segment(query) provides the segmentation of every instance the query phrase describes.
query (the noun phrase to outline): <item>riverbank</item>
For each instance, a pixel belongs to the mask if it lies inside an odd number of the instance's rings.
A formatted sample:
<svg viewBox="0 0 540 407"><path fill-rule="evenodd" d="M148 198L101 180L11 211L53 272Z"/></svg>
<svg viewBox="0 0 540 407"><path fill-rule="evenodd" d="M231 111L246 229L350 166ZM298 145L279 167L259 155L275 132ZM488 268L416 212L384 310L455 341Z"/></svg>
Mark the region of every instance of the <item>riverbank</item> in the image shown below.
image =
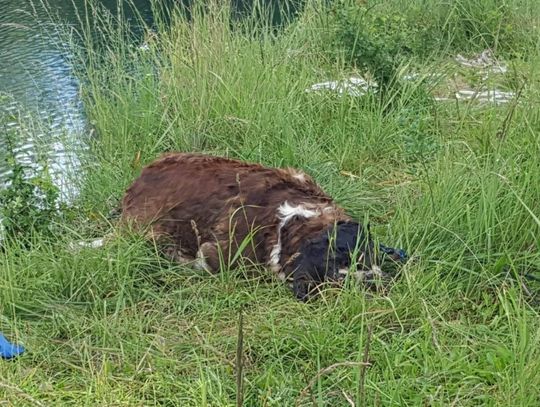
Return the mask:
<svg viewBox="0 0 540 407"><path fill-rule="evenodd" d="M224 406L236 403L235 363L238 309L244 312L244 405L538 405L540 400L538 287L529 277L539 276L540 170L538 166L540 119L540 49L537 39L539 9L535 2L511 2L503 7L489 1L440 5L424 12L419 0L397 9L397 1L388 0L369 11L337 3L331 9L309 8L280 32L261 23L230 23L228 10L210 7L209 14L196 14L190 22L178 16L167 27L158 25L136 44L125 39L123 28L101 19L97 35L82 37L77 69L86 112L94 132L77 174L70 174L79 192L70 215L58 218L47 234L32 235L32 245L10 244L0 255L0 331L24 344L28 353L11 363L0 362L0 399L19 406L37 400L44 405L139 405ZM328 290L315 302L300 305L283 285L266 274L236 268L214 277L166 262L139 238L119 231L108 216L141 167L166 150L204 151L272 165L301 167L354 216L369 220L378 240L407 250L411 259L388 293L370 294L355 286L342 291ZM114 236L104 248L73 251L69 242L107 235ZM464 92L505 92L504 100L468 100ZM347 92L361 77L369 85ZM486 49L493 50L483 59L477 57ZM311 86L336 80L336 85Z"/></svg>

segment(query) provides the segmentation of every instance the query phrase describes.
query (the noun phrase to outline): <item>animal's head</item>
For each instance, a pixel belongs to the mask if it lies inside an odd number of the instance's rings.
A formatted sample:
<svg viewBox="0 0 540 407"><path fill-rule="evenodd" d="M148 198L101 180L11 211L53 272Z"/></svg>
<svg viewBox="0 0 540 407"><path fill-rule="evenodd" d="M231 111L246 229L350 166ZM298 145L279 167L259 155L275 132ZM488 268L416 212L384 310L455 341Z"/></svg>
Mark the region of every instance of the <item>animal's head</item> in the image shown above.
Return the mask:
<svg viewBox="0 0 540 407"><path fill-rule="evenodd" d="M377 281L388 280L389 276L382 272L379 266L380 262L368 229L356 222L340 221L330 228L324 231L317 237L306 242L301 246L299 255L295 262L295 267L293 289L298 299L306 300L310 290L318 283L327 282L342 282L350 273L354 273L353 277L361 281L368 286L372 286Z"/></svg>

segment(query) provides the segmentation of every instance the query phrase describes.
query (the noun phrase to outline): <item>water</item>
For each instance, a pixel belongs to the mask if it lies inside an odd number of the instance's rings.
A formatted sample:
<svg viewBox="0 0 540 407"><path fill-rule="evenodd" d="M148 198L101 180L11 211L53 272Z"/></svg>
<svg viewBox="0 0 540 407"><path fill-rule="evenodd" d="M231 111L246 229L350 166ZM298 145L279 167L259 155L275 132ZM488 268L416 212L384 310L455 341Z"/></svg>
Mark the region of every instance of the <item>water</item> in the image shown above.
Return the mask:
<svg viewBox="0 0 540 407"><path fill-rule="evenodd" d="M69 48L63 45L57 28L51 21L50 15L39 1L0 0L0 182L10 173L4 162L10 143L20 162L37 169L46 164L50 169L56 184L67 194L70 190L67 174L76 171L78 167L77 152L84 147L84 141L88 134L82 103L79 97L79 85L69 66ZM49 0L49 11L61 18L64 24L77 27L78 23L74 5L82 9L85 0ZM145 20L151 19L150 0L135 0L134 3ZM103 0L103 4L113 12L116 8L116 0ZM132 10L125 8L126 18L133 18Z"/></svg>
<svg viewBox="0 0 540 407"><path fill-rule="evenodd" d="M14 150L19 161L37 170L45 165L49 168L55 182L66 195L73 193L67 174L76 174L79 167L78 154L83 149L89 133L79 92L79 84L69 66L70 51L68 45L63 47L57 26L51 22L51 16L59 17L64 25L79 28L76 8L83 11L86 0L48 0L48 8L44 7L42 0L0 0L0 188L10 171L5 162L7 151ZM147 23L151 22L152 17L150 0L130 0ZM297 9L298 0L267 0L267 4L286 6L288 15ZM233 8L240 14L247 9L245 0L233 0ZM104 6L115 14L118 0L100 0ZM125 19L134 19L134 11L126 6L123 11ZM274 23L280 23L281 14L273 12ZM184 4L190 4L192 0L180 0ZM175 0L161 0L172 4Z"/></svg>

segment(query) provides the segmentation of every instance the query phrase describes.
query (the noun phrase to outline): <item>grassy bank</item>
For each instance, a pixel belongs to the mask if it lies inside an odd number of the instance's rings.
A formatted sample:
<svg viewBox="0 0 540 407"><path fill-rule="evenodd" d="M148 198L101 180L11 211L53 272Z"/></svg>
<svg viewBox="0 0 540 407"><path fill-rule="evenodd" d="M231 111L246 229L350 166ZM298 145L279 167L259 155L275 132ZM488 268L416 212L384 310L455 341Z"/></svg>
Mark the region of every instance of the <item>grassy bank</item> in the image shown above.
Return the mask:
<svg viewBox="0 0 540 407"><path fill-rule="evenodd" d="M337 2L329 8L311 5L293 23L279 30L247 20L240 24L229 21L227 9L210 6L207 14L195 13L190 22L178 15L134 45L126 40L123 29L104 18L95 22L98 33L81 37L77 66L88 116L94 129L89 156L83 157L83 171L73 177L80 190L75 214L57 223L48 235L35 234L30 249L12 241L0 255L0 330L22 341L30 351L16 362L0 362L0 400L20 406L38 401L45 405L148 405L223 406L236 404L235 359L239 308L244 310L244 397L246 406L343 405L538 405L540 401L540 323L535 283L523 275L539 275L540 180L540 88L539 5L533 1L507 1L503 7L491 0L436 2L428 11L421 1L386 0L374 8ZM167 262L138 238L119 231L106 217L143 166L164 151L204 151L277 166L291 165L306 170L351 214L370 221L377 238L388 245L405 248L412 258L388 293L373 294L354 287L338 292L330 290L309 304L299 304L287 289L267 274L234 268L214 278ZM305 92L314 83L360 75L382 81L380 92L359 97L326 92ZM508 72L486 74L454 63L456 54L472 55L488 47L508 66ZM516 92L515 102L499 104L452 100L455 90L485 88ZM115 237L102 249L69 250L69 241L100 236L112 231ZM403 81L400 77L417 72L421 80ZM443 73L439 79L429 79L432 72ZM433 95L451 100L435 101Z"/></svg>

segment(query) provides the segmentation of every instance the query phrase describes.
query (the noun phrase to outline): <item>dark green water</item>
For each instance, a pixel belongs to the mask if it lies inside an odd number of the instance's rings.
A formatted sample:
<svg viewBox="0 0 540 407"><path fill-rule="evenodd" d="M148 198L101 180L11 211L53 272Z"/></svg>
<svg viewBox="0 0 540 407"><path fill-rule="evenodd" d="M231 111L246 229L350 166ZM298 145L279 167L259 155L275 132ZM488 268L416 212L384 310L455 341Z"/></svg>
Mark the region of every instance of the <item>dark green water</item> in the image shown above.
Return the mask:
<svg viewBox="0 0 540 407"><path fill-rule="evenodd" d="M51 13L60 18L65 25L77 27L78 21L74 6L82 8L85 0L48 0L48 10L37 0L0 0L0 181L4 180L9 171L5 164L5 158L10 144L15 151L18 160L33 168L46 163L49 167L56 183L61 186L64 192L69 192L69 185L65 176L69 172L77 171L78 166L77 153L83 145L87 130L83 109L79 96L79 85L68 64L69 48L62 44L57 25L51 23ZM151 20L150 0L134 0L134 4L145 19ZM116 10L116 0L102 0L103 4L112 11ZM132 12L126 8L125 13L127 18L133 18Z"/></svg>
<svg viewBox="0 0 540 407"><path fill-rule="evenodd" d="M67 193L70 188L65 174L77 172L79 165L77 157L89 133L82 103L79 97L79 84L71 71L69 63L70 51L66 44L62 44L57 25L52 23L51 15L65 26L78 28L77 10L84 10L85 0L47 0L47 7L39 0L0 0L0 188L9 173L5 160L10 144L14 148L18 161L39 169L41 164L47 164L57 185ZM151 0L129 0L147 23L152 22ZM294 14L299 0L266 0L275 9L282 7L288 15ZM249 11L245 0L233 0L232 4L237 16ZM98 0L116 15L118 0ZM167 8L172 4L190 4L192 0L161 0ZM123 6L124 18L133 20L135 13L130 7ZM274 10L273 23L280 23L282 15Z"/></svg>

